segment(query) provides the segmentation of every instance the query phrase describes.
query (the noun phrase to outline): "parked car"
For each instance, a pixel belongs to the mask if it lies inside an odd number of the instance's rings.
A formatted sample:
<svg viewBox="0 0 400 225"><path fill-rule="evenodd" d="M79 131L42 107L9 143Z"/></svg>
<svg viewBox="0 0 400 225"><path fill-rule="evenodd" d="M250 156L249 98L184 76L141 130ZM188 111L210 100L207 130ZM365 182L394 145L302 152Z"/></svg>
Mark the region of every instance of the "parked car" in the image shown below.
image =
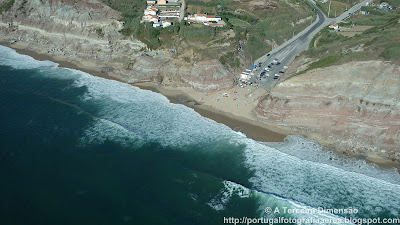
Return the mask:
<svg viewBox="0 0 400 225"><path fill-rule="evenodd" d="M267 55L268 56L270 56L269 52Z"/></svg>
<svg viewBox="0 0 400 225"><path fill-rule="evenodd" d="M275 74L274 77L274 79L278 79L280 75L279 74Z"/></svg>

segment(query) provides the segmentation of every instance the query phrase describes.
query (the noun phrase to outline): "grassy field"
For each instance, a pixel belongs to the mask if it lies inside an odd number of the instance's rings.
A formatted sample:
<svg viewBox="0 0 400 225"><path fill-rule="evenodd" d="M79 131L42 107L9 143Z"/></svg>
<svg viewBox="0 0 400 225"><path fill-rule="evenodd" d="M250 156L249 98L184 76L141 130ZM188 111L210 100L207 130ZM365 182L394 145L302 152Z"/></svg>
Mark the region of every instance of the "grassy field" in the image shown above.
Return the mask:
<svg viewBox="0 0 400 225"><path fill-rule="evenodd" d="M230 43L232 47L230 49L225 47L217 51L210 49L209 55L214 55L210 53L216 53L221 62L236 60L230 60L232 57L230 52L234 52L234 56L240 55L237 50L239 40L244 43L242 53L246 56L246 60L249 62L265 54L273 48L272 44L278 45L291 38L291 37L310 25L313 20L313 12L309 6L302 0L272 1L267 3L254 0L245 1L219 0L210 1L206 0L187 0L188 8L188 13L192 12L194 8L199 12L209 11L209 7L215 7L217 15L222 17L227 24L235 33L235 38L229 37L225 37L225 43ZM302 23L296 23L304 18L309 18ZM206 50L201 51L206 53ZM238 66L238 63L233 64Z"/></svg>
<svg viewBox="0 0 400 225"><path fill-rule="evenodd" d="M120 32L125 35L128 36L132 35L136 32L139 27L139 23L143 14L143 12L146 6L146 1L142 0L101 0L102 2L106 4L113 9L117 10L117 11L121 12L122 18L124 22L124 27Z"/></svg>
<svg viewBox="0 0 400 225"><path fill-rule="evenodd" d="M132 36L147 44L150 49L171 48L178 49L178 57L183 57L185 62L194 62L206 59L217 59L227 66L232 68L247 67L250 62L268 52L275 46L281 44L311 24L315 18L314 13L305 0L273 0L269 1L249 0L244 1L224 0L186 0L186 14L203 13L216 14L222 18L228 25L222 28L214 28L196 24L183 22L167 29L152 28L148 25L140 25L139 22L147 3L143 0L101 0L112 8L121 12L124 27L120 32L127 36Z"/></svg>
<svg viewBox="0 0 400 225"><path fill-rule="evenodd" d="M318 7L324 12L324 14L328 16L328 11L329 13L329 17L332 18L336 17L340 15L350 8L354 5L360 2L360 0L330 0L325 3L323 3L317 0L316 2ZM330 7L330 12L329 9L329 5Z"/></svg>
<svg viewBox="0 0 400 225"><path fill-rule="evenodd" d="M387 60L395 63L400 64L400 25L398 22L400 19L400 14L397 12L392 12L381 10L381 13L366 15L357 15L351 18L347 26L351 26L351 24L373 26L362 33L351 37L346 37L326 28L319 33L314 40L318 40L315 47L313 47L314 43L310 44L310 49L303 53L302 55L319 60L311 65L308 69L312 69L345 63L350 61L369 60Z"/></svg>

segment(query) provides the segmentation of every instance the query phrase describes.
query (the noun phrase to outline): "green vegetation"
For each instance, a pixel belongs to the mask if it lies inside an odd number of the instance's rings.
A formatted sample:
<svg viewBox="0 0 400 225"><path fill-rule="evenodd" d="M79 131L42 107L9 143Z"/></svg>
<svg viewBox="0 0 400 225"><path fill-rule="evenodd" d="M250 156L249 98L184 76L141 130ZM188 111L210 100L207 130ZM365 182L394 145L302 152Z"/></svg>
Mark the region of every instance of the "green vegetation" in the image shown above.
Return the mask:
<svg viewBox="0 0 400 225"><path fill-rule="evenodd" d="M0 14L2 14L2 13L7 11L13 6L15 2L14 0L9 0L11 1L7 1L2 4L1 6L0 4Z"/></svg>
<svg viewBox="0 0 400 225"><path fill-rule="evenodd" d="M121 12L124 27L120 32L126 36L132 36L142 41L151 49L167 48L177 50L177 57L187 62L194 62L202 60L217 59L223 64L234 69L247 64L270 51L273 45L280 45L311 24L315 17L315 13L305 0L270 1L268 5L262 4L257 0L240 1L226 0L186 0L186 13L200 13L217 14L226 22L227 26L219 28L206 26L199 24L174 21L174 26L162 29L152 27L151 23L139 24L146 4L146 0L101 0L112 8ZM95 30L99 37L104 33L100 30Z"/></svg>
<svg viewBox="0 0 400 225"><path fill-rule="evenodd" d="M129 36L135 33L139 27L140 21L143 14L143 10L145 9L146 5L146 1L142 0L102 0L102 2L106 3L108 6L122 13L122 15L124 23L124 28L120 31L123 35L128 36Z"/></svg>
<svg viewBox="0 0 400 225"><path fill-rule="evenodd" d="M96 31L97 35L101 37L104 37L104 34L102 29L101 28L97 28Z"/></svg>
<svg viewBox="0 0 400 225"><path fill-rule="evenodd" d="M217 31L218 28L215 28L207 26L194 27L190 26L182 26L179 33L180 37L186 40L190 41L194 41L200 43L207 43L215 38Z"/></svg>
<svg viewBox="0 0 400 225"><path fill-rule="evenodd" d="M329 17L332 18L340 15L346 11L354 5L360 2L359 0L330 0L325 3L321 3L320 1L316 1L317 6L324 12L324 14L328 16L328 11L329 13ZM329 9L329 4L330 6L330 12Z"/></svg>
<svg viewBox="0 0 400 225"><path fill-rule="evenodd" d="M365 30L362 34L351 37L346 37L338 33L326 28L316 35L310 45L310 49L303 53L304 56L320 60L317 61L311 64L307 70L339 64L357 60L388 60L396 63L400 63L400 25L398 22L400 18L400 15L396 13L370 8L384 13L383 14L379 13L367 15L357 15L351 18L347 26L351 29L351 24L356 25L364 25L373 26L372 28ZM314 47L314 42L317 42L316 47Z"/></svg>
<svg viewBox="0 0 400 225"><path fill-rule="evenodd" d="M139 25L136 35L139 40L146 44L149 49L156 49L161 46L161 43L159 38L160 32L160 28L153 28L151 23L144 23Z"/></svg>

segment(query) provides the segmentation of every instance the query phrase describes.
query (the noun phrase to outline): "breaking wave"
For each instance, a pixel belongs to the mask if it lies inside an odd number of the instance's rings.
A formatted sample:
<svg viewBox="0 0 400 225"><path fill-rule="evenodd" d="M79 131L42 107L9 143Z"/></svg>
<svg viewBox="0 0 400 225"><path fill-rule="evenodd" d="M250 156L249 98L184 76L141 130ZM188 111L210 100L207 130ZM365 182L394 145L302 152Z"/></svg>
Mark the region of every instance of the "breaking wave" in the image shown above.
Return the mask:
<svg viewBox="0 0 400 225"><path fill-rule="evenodd" d="M183 150L185 146L194 145L203 146L203 151L213 151L218 149L220 145L242 146L245 157L244 166L254 174L249 180L252 186L247 188L232 181L223 181L224 186L220 193L207 204L216 210L222 210L234 194L244 198L257 197L260 206L259 213L263 215L263 210L268 206L273 206L297 208L315 208L320 207L341 209L351 207L360 210L356 217L399 217L400 207L400 199L398 195L400 191L400 176L396 171L377 168L362 161L344 158L323 150L320 146L313 142L297 136L289 136L286 142L277 144L260 143L248 138L242 134L234 131L226 126L201 116L192 109L182 105L170 103L167 98L159 94L134 87L128 84L92 76L81 71L64 69L62 73L54 71L59 64L48 61L38 61L28 56L21 55L6 47L0 46L0 64L10 66L17 69L30 69L39 68L44 69L55 78L65 77L67 72L72 75L68 77L74 81L70 88L84 88L85 92L80 97L81 104L94 106L97 110L92 126L88 128L81 139L81 145L101 143L107 140L113 140L127 147L132 145L140 146L148 142L154 142L166 147L172 147ZM345 215L322 214L321 217L336 217Z"/></svg>

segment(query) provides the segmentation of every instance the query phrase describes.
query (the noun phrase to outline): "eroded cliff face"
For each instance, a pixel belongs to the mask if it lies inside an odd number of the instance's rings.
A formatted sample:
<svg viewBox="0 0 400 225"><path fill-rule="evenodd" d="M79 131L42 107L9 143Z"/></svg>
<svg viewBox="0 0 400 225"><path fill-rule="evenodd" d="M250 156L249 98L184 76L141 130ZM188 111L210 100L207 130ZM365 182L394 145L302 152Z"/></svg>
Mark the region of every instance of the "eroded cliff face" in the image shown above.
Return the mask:
<svg viewBox="0 0 400 225"><path fill-rule="evenodd" d="M231 87L233 83L232 75L218 61L210 62L199 62L190 65L182 63L169 49L154 51L147 49L146 45L137 40L124 37L118 32L123 27L123 23L119 21L120 17L119 13L97 0L32 0L28 1L16 0L11 10L2 13L0 23L0 41L5 41L9 43L16 43L21 47L54 57L60 60L65 60L75 64L82 68L97 69L105 74L130 83L149 81L158 82L164 81L169 84L186 84L200 90L211 90ZM211 69L214 74L208 75ZM6 0L0 0L1 4Z"/></svg>
<svg viewBox="0 0 400 225"><path fill-rule="evenodd" d="M263 121L270 124L287 127L315 139L320 142L340 151L359 153L366 157L377 155L395 161L400 161L400 67L386 62L376 61L354 62L342 65L313 70L305 74L293 77L278 84L273 90L254 110L254 114Z"/></svg>

